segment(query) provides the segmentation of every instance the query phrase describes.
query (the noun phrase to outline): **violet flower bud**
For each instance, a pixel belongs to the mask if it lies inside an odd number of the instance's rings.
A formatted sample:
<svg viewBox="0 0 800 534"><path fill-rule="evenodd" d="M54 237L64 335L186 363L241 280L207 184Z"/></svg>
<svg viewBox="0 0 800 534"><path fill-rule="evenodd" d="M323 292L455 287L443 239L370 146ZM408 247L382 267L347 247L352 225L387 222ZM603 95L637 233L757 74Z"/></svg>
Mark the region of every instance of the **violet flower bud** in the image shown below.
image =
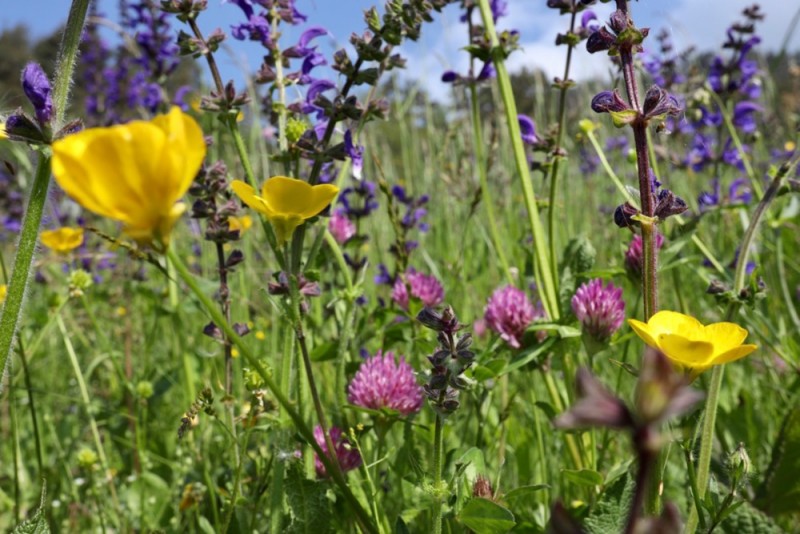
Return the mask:
<svg viewBox="0 0 800 534"><path fill-rule="evenodd" d="M50 83L43 69L39 64L31 62L27 64L22 73L22 85L24 93L34 108L37 120L43 126L51 120L53 112L52 92Z"/></svg>
<svg viewBox="0 0 800 534"><path fill-rule="evenodd" d="M597 113L612 112L619 112L626 111L630 109L627 103L620 96L616 89L612 91L603 91L594 96L591 103L591 109Z"/></svg>
<svg viewBox="0 0 800 534"><path fill-rule="evenodd" d="M671 95L665 90L654 84L646 93L643 108L643 113L647 119L662 119L667 115L677 115L681 110L681 106L675 97Z"/></svg>
<svg viewBox="0 0 800 534"><path fill-rule="evenodd" d="M658 202L654 214L658 218L662 220L670 216L680 214L686 211L688 207L685 201L679 197L675 195L668 189L662 189L657 196Z"/></svg>
<svg viewBox="0 0 800 534"><path fill-rule="evenodd" d="M597 52L609 50L616 44L616 37L604 27L591 34L587 40L587 51L592 54Z"/></svg>

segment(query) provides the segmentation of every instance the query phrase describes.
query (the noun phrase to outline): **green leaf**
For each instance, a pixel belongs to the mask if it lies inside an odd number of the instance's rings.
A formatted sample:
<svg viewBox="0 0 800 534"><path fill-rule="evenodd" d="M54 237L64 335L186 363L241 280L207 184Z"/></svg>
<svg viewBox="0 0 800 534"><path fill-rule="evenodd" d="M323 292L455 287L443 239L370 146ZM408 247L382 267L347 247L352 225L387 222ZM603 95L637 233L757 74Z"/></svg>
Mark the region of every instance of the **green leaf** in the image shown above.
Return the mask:
<svg viewBox="0 0 800 534"><path fill-rule="evenodd" d="M312 361L319 362L335 359L337 355L338 342L330 342L322 343L314 347L309 356Z"/></svg>
<svg viewBox="0 0 800 534"><path fill-rule="evenodd" d="M575 470L566 469L562 470L562 474L566 480L570 481L577 484L587 486L595 486L602 485L604 478L599 472L587 469Z"/></svg>
<svg viewBox="0 0 800 534"><path fill-rule="evenodd" d="M632 110L617 111L619 112L611 111L609 113L611 116L613 123L615 127L620 128L625 126L635 120L638 114L637 110Z"/></svg>
<svg viewBox="0 0 800 534"><path fill-rule="evenodd" d="M548 484L537 484L535 485L529 485L516 488L505 494L504 499L514 507L521 502L532 498L533 494L550 487Z"/></svg>
<svg viewBox="0 0 800 534"><path fill-rule="evenodd" d="M45 512L46 487L44 485L42 488L39 507L33 516L19 524L12 532L12 534L50 534L50 532Z"/></svg>
<svg viewBox="0 0 800 534"><path fill-rule="evenodd" d="M508 365L502 374L507 374L538 359L539 356L547 352L556 340L554 337L549 337L542 343L521 351Z"/></svg>
<svg viewBox="0 0 800 534"><path fill-rule="evenodd" d="M634 490L634 483L629 475L620 477L611 485L607 487L584 522L587 531L593 534L616 534L623 532Z"/></svg>
<svg viewBox="0 0 800 534"><path fill-rule="evenodd" d="M320 534L331 531L330 510L330 502L326 497L326 484L317 481L306 479L303 475L300 466L295 464L288 471L284 486L288 503L292 514L292 521L287 531L291 533Z"/></svg>
<svg viewBox="0 0 800 534"><path fill-rule="evenodd" d="M800 512L800 407L794 407L785 418L777 440L773 449L771 462L763 485L760 489L759 507L766 511L770 515L776 515Z"/></svg>
<svg viewBox="0 0 800 534"><path fill-rule="evenodd" d="M771 518L748 503L747 502L736 508L725 521L722 522L713 532L723 534L784 534L783 530L777 526Z"/></svg>
<svg viewBox="0 0 800 534"><path fill-rule="evenodd" d="M482 498L473 498L468 502L459 515L459 521L477 534L501 534L507 532L516 525L515 518L511 511L492 501Z"/></svg>

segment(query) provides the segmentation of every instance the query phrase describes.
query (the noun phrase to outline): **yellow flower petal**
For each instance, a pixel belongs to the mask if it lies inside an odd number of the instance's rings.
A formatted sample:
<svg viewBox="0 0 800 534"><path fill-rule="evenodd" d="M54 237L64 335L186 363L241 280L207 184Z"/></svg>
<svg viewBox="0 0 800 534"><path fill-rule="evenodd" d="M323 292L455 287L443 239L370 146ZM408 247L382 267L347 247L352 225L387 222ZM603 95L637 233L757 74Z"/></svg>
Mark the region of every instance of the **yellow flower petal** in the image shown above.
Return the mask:
<svg viewBox="0 0 800 534"><path fill-rule="evenodd" d="M284 243L290 238L296 228L306 220L320 213L332 202L338 192L338 188L330 184L321 184L312 186L304 181L282 176L277 176L269 179L262 185L262 195L258 196L253 188L243 182L236 180L231 183L231 187L244 203L267 216L274 227L279 242Z"/></svg>
<svg viewBox="0 0 800 534"><path fill-rule="evenodd" d="M2 304L5 300L7 296L7 285L3 284L1 285L0 286L0 304Z"/></svg>
<svg viewBox="0 0 800 534"><path fill-rule="evenodd" d="M757 345L749 344L747 345L742 345L731 349L719 355L715 356L713 363L715 365L719 365L731 362L742 358L748 355L757 349Z"/></svg>
<svg viewBox="0 0 800 534"><path fill-rule="evenodd" d="M743 328L733 323L728 322L712 323L704 327L705 329L706 338L714 340L715 350L715 354L720 354L728 351L733 348L740 346L748 336L748 332Z"/></svg>
<svg viewBox="0 0 800 534"><path fill-rule="evenodd" d="M662 351L669 359L686 367L694 368L695 367L707 366L714 354L714 344L703 340L693 340L677 334L661 334L659 337L659 347Z"/></svg>
<svg viewBox="0 0 800 534"><path fill-rule="evenodd" d="M83 228L63 227L55 230L42 231L40 235L40 240L43 245L59 253L67 253L79 247L83 243L84 232Z"/></svg>
<svg viewBox="0 0 800 534"><path fill-rule="evenodd" d="M657 338L652 336L649 329L648 324L642 322L634 319L629 319L628 323L638 336L648 345L654 348L658 348L658 343Z"/></svg>
<svg viewBox="0 0 800 534"><path fill-rule="evenodd" d="M233 180L231 183L231 187L235 193L245 204L268 217L272 216L274 212L261 197L257 196L253 187L240 180Z"/></svg>
<svg viewBox="0 0 800 534"><path fill-rule="evenodd" d="M673 363L690 371L690 377L695 378L709 367L730 362L748 355L756 349L756 345L742 345L748 334L746 330L733 323L725 322L715 323L704 326L694 318L677 312L661 311L652 316L647 323L632 319L627 322L638 336L647 344L662 351Z"/></svg>
<svg viewBox="0 0 800 534"><path fill-rule="evenodd" d="M664 310L658 312L652 316L648 322L649 331L653 337L657 338L662 334L667 334L678 333L686 337L693 339L704 338L704 327L698 320L693 317L676 312Z"/></svg>
<svg viewBox="0 0 800 534"><path fill-rule="evenodd" d="M53 175L64 191L86 209L123 223L125 232L139 242L163 247L168 243L170 231L184 209L176 204L190 186L205 156L206 147L201 129L191 117L182 113L179 108L173 107L169 113L157 116L150 121L135 121L122 125L84 130L53 143Z"/></svg>

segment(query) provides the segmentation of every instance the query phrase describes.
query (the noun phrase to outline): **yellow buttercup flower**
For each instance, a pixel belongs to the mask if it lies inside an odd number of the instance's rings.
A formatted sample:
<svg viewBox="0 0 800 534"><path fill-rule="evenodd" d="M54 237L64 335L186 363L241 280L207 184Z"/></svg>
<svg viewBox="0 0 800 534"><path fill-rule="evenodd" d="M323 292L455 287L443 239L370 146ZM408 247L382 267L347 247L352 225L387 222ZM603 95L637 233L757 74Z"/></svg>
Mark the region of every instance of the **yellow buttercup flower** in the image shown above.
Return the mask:
<svg viewBox="0 0 800 534"><path fill-rule="evenodd" d="M40 235L41 244L59 253L67 253L77 248L82 244L84 235L84 228L63 227L55 230L42 231Z"/></svg>
<svg viewBox="0 0 800 534"><path fill-rule="evenodd" d="M53 154L52 168L55 179L68 195L85 208L95 213L121 222L127 235L141 244L149 244L162 251L168 245L170 231L187 206L178 202L190 186L200 167L207 151L202 131L196 121L175 106L167 114L159 115L148 121L134 121L122 125L87 129L55 142L52 146Z"/></svg>
<svg viewBox="0 0 800 534"><path fill-rule="evenodd" d="M632 319L627 321L640 338L652 347L658 349L676 365L686 369L693 379L712 366L731 362L744 357L756 350L757 346L752 344L742 344L748 335L747 330L733 323L723 322L710 324L705 326L693 317L671 311L660 311L651 317L647 323Z"/></svg>
<svg viewBox="0 0 800 534"><path fill-rule="evenodd" d="M0 304L2 304L5 300L7 296L7 286L6 284L2 284L1 286L0 284Z"/></svg>
<svg viewBox="0 0 800 534"><path fill-rule="evenodd" d="M266 216L274 228L279 243L283 244L291 237L295 229L308 219L320 213L332 202L338 192L338 188L330 184L319 184L313 186L301 180L280 176L276 176L267 180L262 187L262 195L258 196L254 188L240 180L235 180L230 184L233 190L245 204Z"/></svg>
<svg viewBox="0 0 800 534"><path fill-rule="evenodd" d="M4 122L0 122L0 140L6 139L8 138L7 133L5 128L5 124Z"/></svg>
<svg viewBox="0 0 800 534"><path fill-rule="evenodd" d="M228 225L230 231L239 231L240 236L244 234L253 224L251 216L244 215L239 217L232 216L228 218Z"/></svg>

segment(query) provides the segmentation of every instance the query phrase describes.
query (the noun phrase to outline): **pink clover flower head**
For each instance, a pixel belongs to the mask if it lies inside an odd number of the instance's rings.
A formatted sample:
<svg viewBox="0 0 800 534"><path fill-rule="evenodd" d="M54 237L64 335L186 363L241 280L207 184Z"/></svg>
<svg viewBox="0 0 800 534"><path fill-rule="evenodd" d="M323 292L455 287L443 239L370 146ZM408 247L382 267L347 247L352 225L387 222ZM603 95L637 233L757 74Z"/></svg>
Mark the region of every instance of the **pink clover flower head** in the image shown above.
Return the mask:
<svg viewBox="0 0 800 534"><path fill-rule="evenodd" d="M490 297L484 310L484 320L490 329L495 332L513 348L517 349L521 347L521 340L527 328L534 320L543 316L542 311L535 308L524 291L510 285L496 289Z"/></svg>
<svg viewBox="0 0 800 534"><path fill-rule="evenodd" d="M625 259L624 261L626 270L636 277L641 277L643 261L643 242L640 234L635 234L625 253ZM660 250L664 244L664 238L662 234L656 232L656 247Z"/></svg>
<svg viewBox="0 0 800 534"><path fill-rule="evenodd" d="M625 316L625 304L622 298L622 287L616 287L610 282L604 287L603 280L598 278L581 285L576 292L571 301L572 310L582 324L584 330L595 339L601 341L607 340L622 326Z"/></svg>
<svg viewBox="0 0 800 534"><path fill-rule="evenodd" d="M338 427L333 426L328 430L335 449L335 453L342 471L346 472L359 467L362 463L362 458L358 451L355 447L351 447L346 437ZM327 456L329 453L321 427L317 425L314 430L314 438ZM318 478L323 478L328 476L327 471L317 455L315 453L315 467Z"/></svg>
<svg viewBox="0 0 800 534"><path fill-rule="evenodd" d="M422 274L412 268L404 275L410 289L411 297L418 299L422 302L425 307L436 307L444 301L444 291L442 286L435 276ZM391 297L394 302L401 308L407 311L409 307L409 298L408 289L402 277L398 277L394 284Z"/></svg>
<svg viewBox="0 0 800 534"><path fill-rule="evenodd" d="M346 216L342 210L336 210L331 216L329 221L328 228L336 241L340 244L344 244L356 234L356 225Z"/></svg>
<svg viewBox="0 0 800 534"><path fill-rule="evenodd" d="M397 361L392 351L384 353L378 351L375 356L368 358L364 361L348 386L348 401L352 404L366 408L378 410L385 408L395 410L406 416L419 412L423 403L423 389L418 385L413 368L402 357Z"/></svg>

